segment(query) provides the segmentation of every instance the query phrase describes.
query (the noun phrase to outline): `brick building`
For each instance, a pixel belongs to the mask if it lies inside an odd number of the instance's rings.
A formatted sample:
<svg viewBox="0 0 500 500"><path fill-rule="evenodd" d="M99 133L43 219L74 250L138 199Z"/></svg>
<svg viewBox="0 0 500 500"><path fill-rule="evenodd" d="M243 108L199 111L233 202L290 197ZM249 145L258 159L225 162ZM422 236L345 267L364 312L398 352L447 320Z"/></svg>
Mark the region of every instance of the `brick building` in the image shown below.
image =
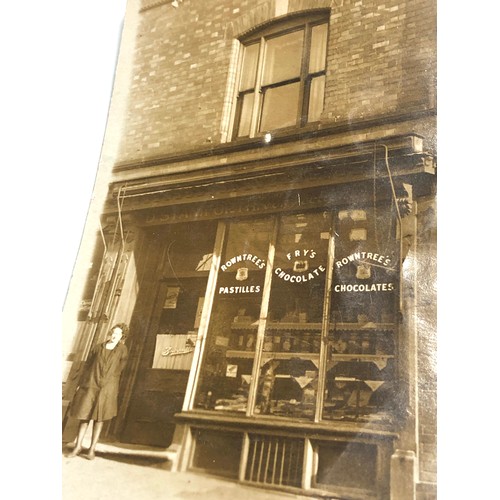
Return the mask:
<svg viewBox="0 0 500 500"><path fill-rule="evenodd" d="M110 115L92 208L65 312L66 358L64 415L74 393L78 368L92 348L118 320L130 323L129 360L121 385L119 414L105 430L108 440L168 448L176 454L175 467L214 474L262 487L347 499L386 498L435 498L436 474L435 273L436 218L435 103L436 67L436 6L434 1L262 0L129 0ZM64 439L71 439L76 423L65 416Z"/></svg>

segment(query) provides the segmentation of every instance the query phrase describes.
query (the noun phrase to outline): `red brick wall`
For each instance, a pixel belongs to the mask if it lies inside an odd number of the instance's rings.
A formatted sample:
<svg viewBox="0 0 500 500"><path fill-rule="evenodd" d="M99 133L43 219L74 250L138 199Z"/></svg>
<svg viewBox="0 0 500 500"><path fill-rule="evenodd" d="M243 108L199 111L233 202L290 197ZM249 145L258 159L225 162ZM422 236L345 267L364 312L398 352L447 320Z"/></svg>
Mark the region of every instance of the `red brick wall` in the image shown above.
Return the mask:
<svg viewBox="0 0 500 500"><path fill-rule="evenodd" d="M433 0L418 0L405 2L396 0L345 1L342 8L333 9L328 57L328 75L326 105L326 117L330 120L342 121L425 109L433 105L435 81L435 6Z"/></svg>
<svg viewBox="0 0 500 500"><path fill-rule="evenodd" d="M129 105L120 153L119 162L130 162L220 143L227 83L230 73L234 39L243 29L273 18L276 6L288 5L288 11L332 5L325 109L323 117L324 123L346 123L365 118L424 109L434 105L435 43L435 0L388 1L322 0L276 0L185 0L175 9L170 2L144 0L139 22L130 87Z"/></svg>

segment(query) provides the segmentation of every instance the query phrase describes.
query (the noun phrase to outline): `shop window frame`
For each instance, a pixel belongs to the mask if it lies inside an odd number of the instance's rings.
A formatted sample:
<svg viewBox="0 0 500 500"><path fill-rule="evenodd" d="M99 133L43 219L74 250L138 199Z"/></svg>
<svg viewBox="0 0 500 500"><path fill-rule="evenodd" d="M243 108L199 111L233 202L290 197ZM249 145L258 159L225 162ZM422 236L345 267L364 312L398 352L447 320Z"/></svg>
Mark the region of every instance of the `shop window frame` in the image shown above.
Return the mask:
<svg viewBox="0 0 500 500"><path fill-rule="evenodd" d="M319 371L318 375L319 385L316 395L316 409L313 419L295 417L308 422L332 424L337 420L324 417L324 406L326 375L326 366L328 354L328 344L331 334L335 330L333 322L330 317L330 306L333 299L332 294L333 268L336 257L335 252L335 218L338 214L338 207L327 210L332 218L331 232L328 245L326 278L323 303L324 311L329 311L328 315L323 313L321 332L321 349L317 355L319 362ZM277 242L279 221L286 215L293 215L299 212L288 212L272 215L274 229L269 241L270 251L267 262L266 276L264 286L264 294L261 305L262 309L257 330L257 344L253 357L252 381L245 416L249 417L266 418L255 411L257 399L257 391L261 359L263 354L262 343L264 339L264 334L269 318L269 295L272 288L272 279L275 266L274 257ZM227 225L231 222L250 220L246 219L234 219L222 222L219 229L221 235L226 233ZM272 419L276 421L283 420L288 421L289 417L273 415ZM218 250L222 251L224 239L219 239ZM217 280L218 266L214 271L213 280ZM200 411L199 408L194 408L194 398L189 409ZM197 382L193 398L198 394L199 387ZM203 358L198 371L198 376L203 368ZM396 337L396 324L393 331ZM227 413L216 411L219 415ZM311 214L317 210L310 210ZM394 377L394 384L398 383Z"/></svg>

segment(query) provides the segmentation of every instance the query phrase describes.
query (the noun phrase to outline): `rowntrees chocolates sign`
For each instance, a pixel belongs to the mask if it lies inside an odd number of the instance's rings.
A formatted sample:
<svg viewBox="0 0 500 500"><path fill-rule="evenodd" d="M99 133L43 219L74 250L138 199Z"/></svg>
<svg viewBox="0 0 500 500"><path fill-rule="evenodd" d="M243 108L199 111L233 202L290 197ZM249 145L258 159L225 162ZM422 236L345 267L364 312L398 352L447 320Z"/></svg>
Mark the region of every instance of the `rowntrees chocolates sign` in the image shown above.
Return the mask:
<svg viewBox="0 0 500 500"><path fill-rule="evenodd" d="M336 278L333 290L338 293L351 292L391 292L395 290L397 286L397 278L396 274L397 268L392 256L373 252L363 251L359 251L340 258L336 261L334 266Z"/></svg>

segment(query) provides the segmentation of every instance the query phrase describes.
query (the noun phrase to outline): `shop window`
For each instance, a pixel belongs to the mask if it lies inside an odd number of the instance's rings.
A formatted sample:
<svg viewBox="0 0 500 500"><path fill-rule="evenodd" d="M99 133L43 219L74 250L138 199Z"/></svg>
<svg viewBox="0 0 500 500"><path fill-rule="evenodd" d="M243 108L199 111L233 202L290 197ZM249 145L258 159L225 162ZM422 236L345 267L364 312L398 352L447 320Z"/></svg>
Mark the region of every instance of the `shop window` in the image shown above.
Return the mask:
<svg viewBox="0 0 500 500"><path fill-rule="evenodd" d="M394 214L391 206L347 208L338 210L335 219L335 255L330 313L323 419L333 419L390 423L393 407L396 345L396 311L398 291L398 255Z"/></svg>
<svg viewBox="0 0 500 500"><path fill-rule="evenodd" d="M218 275L212 312L208 329L203 367L195 407L219 411L246 412L254 357L256 352L257 336L269 246L274 221L270 218L248 222L236 222L228 224Z"/></svg>
<svg viewBox="0 0 500 500"><path fill-rule="evenodd" d="M333 210L288 214L257 220L231 222L227 224L217 277L194 408L215 411L237 412L250 416L367 422L384 425L392 423L396 390L397 324L399 269L399 250L393 204L379 201L376 206L348 207Z"/></svg>
<svg viewBox="0 0 500 500"><path fill-rule="evenodd" d="M243 40L243 51L236 106L234 130L233 137L252 137L261 133L289 127L299 127L309 123L319 121L323 108L325 85L328 24L325 17L317 17L305 20L288 21L259 32Z"/></svg>
<svg viewBox="0 0 500 500"><path fill-rule="evenodd" d="M321 343L322 320L331 220L331 213L298 214L282 217L280 221L272 276L268 318L265 330L256 403L255 413L313 419L315 415L319 369L319 359Z"/></svg>

